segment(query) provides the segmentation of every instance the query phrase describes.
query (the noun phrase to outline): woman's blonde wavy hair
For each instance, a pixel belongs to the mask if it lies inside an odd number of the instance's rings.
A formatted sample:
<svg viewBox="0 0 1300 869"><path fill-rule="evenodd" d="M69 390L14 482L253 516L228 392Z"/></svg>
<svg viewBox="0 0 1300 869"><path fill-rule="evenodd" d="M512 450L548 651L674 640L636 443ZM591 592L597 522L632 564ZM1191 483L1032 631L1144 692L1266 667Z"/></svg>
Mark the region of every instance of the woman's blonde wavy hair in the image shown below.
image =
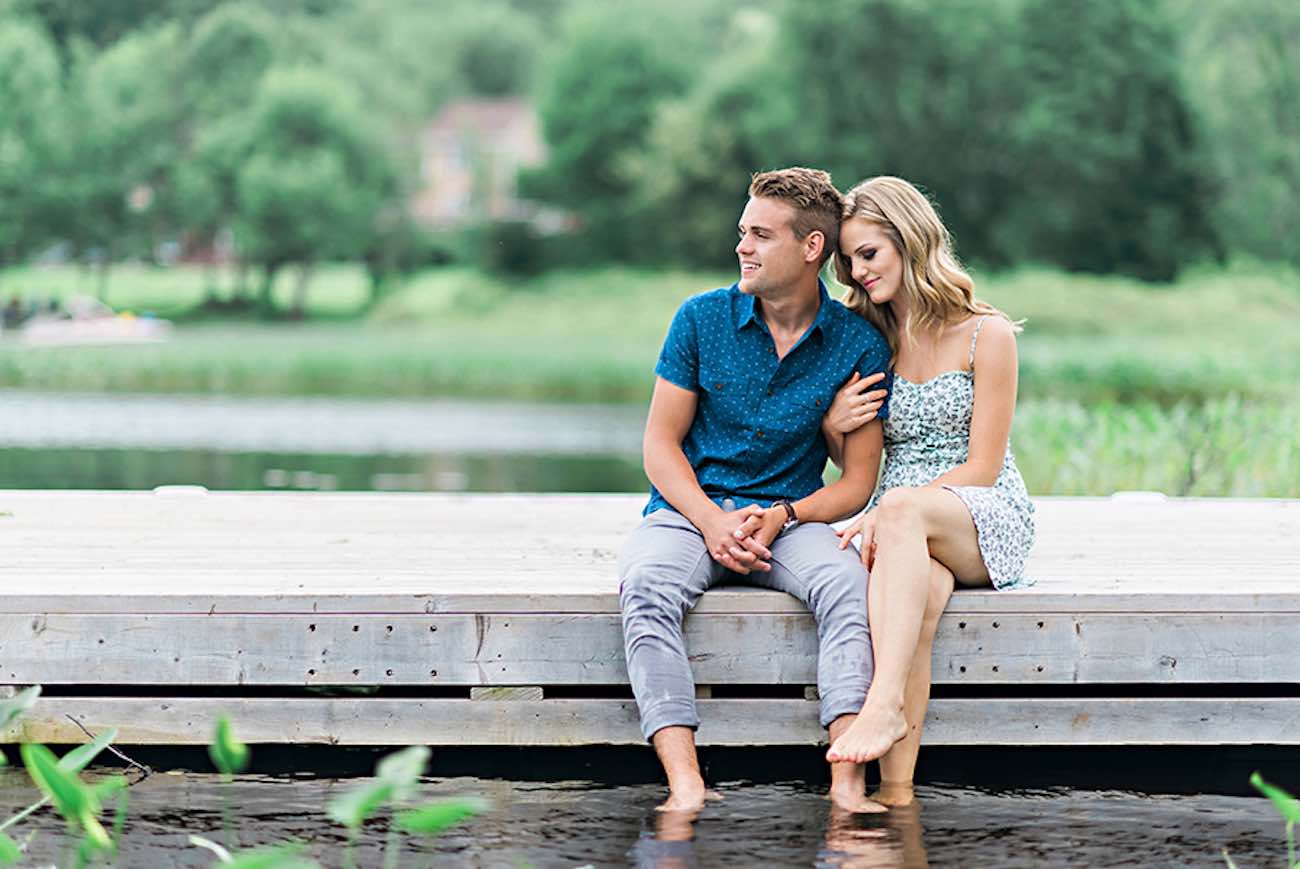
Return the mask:
<svg viewBox="0 0 1300 869"><path fill-rule="evenodd" d="M888 341L892 352L891 365L897 359L902 339L914 342L914 330L928 331L946 323L964 320L971 315L994 314L1004 317L1019 331L1019 325L991 305L974 297L972 280L953 253L950 236L930 201L914 186L900 177L880 176L861 182L843 195L841 223L851 218L862 218L880 227L894 245L903 261L901 291L904 295L910 315L907 323L899 324L890 305L878 306L871 301L866 291L852 278L850 260L840 250L835 253L836 276L848 289L841 302L877 327Z"/></svg>

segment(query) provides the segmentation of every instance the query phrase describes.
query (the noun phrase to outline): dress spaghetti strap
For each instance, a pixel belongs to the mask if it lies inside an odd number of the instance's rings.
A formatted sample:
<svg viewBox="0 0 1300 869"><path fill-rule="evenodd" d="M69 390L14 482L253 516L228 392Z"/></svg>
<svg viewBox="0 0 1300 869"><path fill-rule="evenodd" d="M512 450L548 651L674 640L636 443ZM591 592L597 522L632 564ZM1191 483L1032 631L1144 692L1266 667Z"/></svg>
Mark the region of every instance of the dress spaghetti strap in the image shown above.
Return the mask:
<svg viewBox="0 0 1300 869"><path fill-rule="evenodd" d="M968 370L973 372L976 347L978 335L985 321L989 315L985 313L979 320L972 335L969 353Z"/></svg>

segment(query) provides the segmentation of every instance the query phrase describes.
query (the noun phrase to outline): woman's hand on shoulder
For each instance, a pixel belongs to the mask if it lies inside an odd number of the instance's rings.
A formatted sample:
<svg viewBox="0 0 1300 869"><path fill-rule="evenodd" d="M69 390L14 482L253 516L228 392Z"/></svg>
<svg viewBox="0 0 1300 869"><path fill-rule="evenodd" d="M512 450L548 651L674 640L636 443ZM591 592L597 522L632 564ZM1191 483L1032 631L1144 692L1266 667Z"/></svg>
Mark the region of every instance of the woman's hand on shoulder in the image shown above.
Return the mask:
<svg viewBox="0 0 1300 869"><path fill-rule="evenodd" d="M871 388L885 379L885 372L878 372L864 378L856 371L852 376L837 392L832 403L823 420L823 429L841 434L848 434L875 419L887 396L887 390Z"/></svg>

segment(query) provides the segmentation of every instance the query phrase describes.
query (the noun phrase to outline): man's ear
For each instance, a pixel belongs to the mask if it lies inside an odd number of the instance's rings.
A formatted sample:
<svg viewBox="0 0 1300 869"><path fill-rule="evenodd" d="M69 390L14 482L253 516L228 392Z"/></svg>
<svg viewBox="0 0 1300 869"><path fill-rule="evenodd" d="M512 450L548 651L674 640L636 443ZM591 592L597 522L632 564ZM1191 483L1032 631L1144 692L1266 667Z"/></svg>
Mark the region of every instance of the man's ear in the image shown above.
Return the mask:
<svg viewBox="0 0 1300 869"><path fill-rule="evenodd" d="M812 230L805 239L805 262L812 262L819 261L825 246L825 235L819 230Z"/></svg>

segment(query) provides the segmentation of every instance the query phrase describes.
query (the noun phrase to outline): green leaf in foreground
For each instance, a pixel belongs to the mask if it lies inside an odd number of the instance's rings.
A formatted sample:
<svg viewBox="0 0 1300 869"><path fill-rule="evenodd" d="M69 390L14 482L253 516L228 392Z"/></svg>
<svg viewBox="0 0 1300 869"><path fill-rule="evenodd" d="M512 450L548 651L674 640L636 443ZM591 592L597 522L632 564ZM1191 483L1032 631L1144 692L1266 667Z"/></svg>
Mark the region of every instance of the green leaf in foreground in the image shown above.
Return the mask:
<svg viewBox="0 0 1300 869"><path fill-rule="evenodd" d="M78 773L85 769L116 737L118 732L116 727L101 734L90 742L76 747L65 754L58 762L59 767L67 772Z"/></svg>
<svg viewBox="0 0 1300 869"><path fill-rule="evenodd" d="M16 842L6 834L0 832L0 863L8 864L18 862L23 856L22 850Z"/></svg>
<svg viewBox="0 0 1300 869"><path fill-rule="evenodd" d="M336 822L351 829L359 828L375 812L391 799L394 793L394 785L390 782L376 779L367 781L359 786L347 791L330 801L327 811L330 818Z"/></svg>
<svg viewBox="0 0 1300 869"><path fill-rule="evenodd" d="M300 855L304 846L298 842L282 845L255 849L234 855L230 862L221 864L222 869L319 869L319 863Z"/></svg>
<svg viewBox="0 0 1300 869"><path fill-rule="evenodd" d="M1254 772L1250 778L1250 783L1258 790L1272 801L1287 823L1300 824L1300 801L1284 790L1263 780L1258 772Z"/></svg>
<svg viewBox="0 0 1300 869"><path fill-rule="evenodd" d="M413 792L425 770L431 756L431 750L426 746L412 746L381 758L376 767L377 779L393 785L395 799L404 799Z"/></svg>
<svg viewBox="0 0 1300 869"><path fill-rule="evenodd" d="M40 695L42 688L38 685L33 685L19 692L12 697L0 701L0 730L4 729L9 723L19 715L29 709Z"/></svg>
<svg viewBox="0 0 1300 869"><path fill-rule="evenodd" d="M209 755L219 771L225 775L230 776L243 772L247 767L250 755L249 747L234 737L228 717L222 713L217 719L213 741L209 748Z"/></svg>
<svg viewBox="0 0 1300 869"><path fill-rule="evenodd" d="M85 834L90 845L98 849L108 850L112 848L112 842L97 818L99 803L95 794L72 773L61 768L55 755L43 745L29 743L20 746L20 752L27 770L40 790L50 797L56 808L69 824L80 828Z"/></svg>
<svg viewBox="0 0 1300 869"><path fill-rule="evenodd" d="M490 803L485 799L474 797L464 797L443 800L401 813L396 818L397 825L403 830L424 835L438 835L446 829L467 818L491 809Z"/></svg>

